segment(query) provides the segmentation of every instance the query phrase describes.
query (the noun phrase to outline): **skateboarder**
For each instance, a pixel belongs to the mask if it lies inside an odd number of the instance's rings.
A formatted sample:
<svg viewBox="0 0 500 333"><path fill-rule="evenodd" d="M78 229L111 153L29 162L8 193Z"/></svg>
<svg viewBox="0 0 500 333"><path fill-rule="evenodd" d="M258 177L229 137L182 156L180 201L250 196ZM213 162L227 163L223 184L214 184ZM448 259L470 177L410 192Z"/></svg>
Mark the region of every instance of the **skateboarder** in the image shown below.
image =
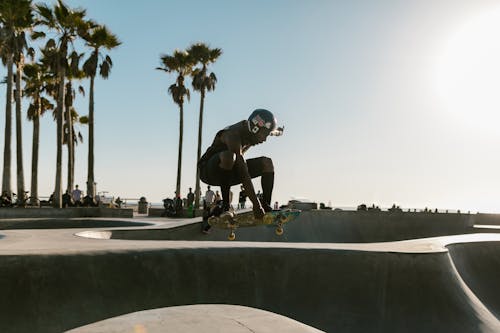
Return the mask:
<svg viewBox="0 0 500 333"><path fill-rule="evenodd" d="M228 211L230 206L229 198L231 185L242 184L248 197L253 205L254 218L261 219L265 212L273 210L270 206L274 181L274 168L272 160L267 157L262 157L245 160L243 154L252 146L265 142L269 135L277 136L282 134L284 128L277 128L277 122L274 116L270 111L263 109L253 111L248 120L244 120L220 130L216 135L211 145L200 159L198 163L201 180L207 184L220 186L222 195L222 211ZM251 179L261 176L261 184L263 191L263 197L261 201L257 198Z"/></svg>

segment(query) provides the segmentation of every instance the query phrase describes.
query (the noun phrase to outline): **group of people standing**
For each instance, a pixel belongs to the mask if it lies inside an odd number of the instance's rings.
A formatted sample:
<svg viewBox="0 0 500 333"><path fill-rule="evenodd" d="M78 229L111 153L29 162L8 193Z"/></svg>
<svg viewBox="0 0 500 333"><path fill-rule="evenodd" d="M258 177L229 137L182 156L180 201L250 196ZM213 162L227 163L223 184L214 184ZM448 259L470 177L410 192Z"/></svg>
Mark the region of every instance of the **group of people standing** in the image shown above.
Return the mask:
<svg viewBox="0 0 500 333"><path fill-rule="evenodd" d="M205 192L204 203L205 207L209 206L221 200L222 200L222 198L219 192L219 191L214 192L209 184L207 187L207 191ZM238 204L238 209L244 209L245 207L247 196L243 187L241 185L240 190ZM233 197L233 193L231 190L229 193L229 201L231 204Z"/></svg>

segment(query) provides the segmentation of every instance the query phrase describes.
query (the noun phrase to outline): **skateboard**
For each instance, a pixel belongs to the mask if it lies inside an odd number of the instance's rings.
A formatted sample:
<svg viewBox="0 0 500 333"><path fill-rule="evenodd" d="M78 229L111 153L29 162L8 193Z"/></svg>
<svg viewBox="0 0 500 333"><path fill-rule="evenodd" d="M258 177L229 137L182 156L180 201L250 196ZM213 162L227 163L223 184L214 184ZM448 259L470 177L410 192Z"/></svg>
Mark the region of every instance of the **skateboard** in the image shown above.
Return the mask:
<svg viewBox="0 0 500 333"><path fill-rule="evenodd" d="M223 229L229 229L230 233L227 240L234 240L236 237L235 230L240 227L251 227L263 225L276 225L275 233L280 237L284 232L283 228L284 224L292 221L300 215L301 210L293 209L284 209L282 210L274 210L266 213L262 219L255 219L253 211L249 211L237 213L231 212L226 212L218 216L213 216L208 219L208 224L213 227Z"/></svg>

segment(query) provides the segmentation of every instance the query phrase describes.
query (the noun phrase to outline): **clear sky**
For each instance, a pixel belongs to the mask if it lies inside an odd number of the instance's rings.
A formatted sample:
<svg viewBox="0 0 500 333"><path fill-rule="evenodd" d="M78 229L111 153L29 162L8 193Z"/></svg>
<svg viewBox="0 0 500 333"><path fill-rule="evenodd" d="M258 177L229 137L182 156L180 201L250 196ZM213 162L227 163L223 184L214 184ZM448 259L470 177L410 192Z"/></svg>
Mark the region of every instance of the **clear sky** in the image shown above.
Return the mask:
<svg viewBox="0 0 500 333"><path fill-rule="evenodd" d="M201 41L222 49L223 54L211 69L218 77L217 90L208 94L205 103L203 150L209 145L218 129L247 118L254 108L270 109L286 128L283 137L273 138L249 151L246 157L269 156L274 160L276 175L274 199L283 203L294 197L303 197L340 207L374 203L383 207L396 203L402 207L456 209L486 212L500 212L500 121L500 2L491 0L355 1L257 0L253 1L71 0L68 5L87 9L88 17L107 25L124 43L110 54L114 63L110 79L96 81L96 135L95 172L98 191L107 191L109 195L133 198L144 196L152 203L173 195L176 179L179 111L166 90L176 77L156 70L162 53L170 53ZM194 186L199 102L199 94L192 92L190 102L185 107L185 130L182 175L182 195ZM55 174L55 126L50 116L43 118L40 160L40 195L49 195L53 190ZM87 128L81 126L85 142L77 147L76 184L86 188ZM25 181L29 190L31 151L31 124L24 121ZM88 114L88 99L78 96L76 106L80 114ZM5 117L1 111L0 126L3 132ZM5 93L0 93L0 105L5 105ZM0 146L3 152L4 138L0 135ZM81 83L88 89L88 80Z"/></svg>

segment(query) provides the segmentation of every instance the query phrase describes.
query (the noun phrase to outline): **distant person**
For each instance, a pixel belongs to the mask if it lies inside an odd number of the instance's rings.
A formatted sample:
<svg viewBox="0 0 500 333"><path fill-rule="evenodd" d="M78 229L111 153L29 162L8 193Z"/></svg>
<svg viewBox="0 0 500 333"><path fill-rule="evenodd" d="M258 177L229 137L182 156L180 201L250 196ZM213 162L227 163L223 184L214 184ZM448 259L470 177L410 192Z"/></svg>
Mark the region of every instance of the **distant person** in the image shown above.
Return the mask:
<svg viewBox="0 0 500 333"><path fill-rule="evenodd" d="M82 196L82 191L80 190L78 185L76 185L74 190L72 192L72 198L75 205L76 206L81 206L82 204L82 200L81 202Z"/></svg>
<svg viewBox="0 0 500 333"><path fill-rule="evenodd" d="M83 198L83 203L82 203L84 207L96 207L97 205L97 204L93 197L88 194Z"/></svg>
<svg viewBox="0 0 500 333"><path fill-rule="evenodd" d="M115 204L117 208L121 208L122 206L123 201L122 201L120 197L117 197L115 201Z"/></svg>
<svg viewBox="0 0 500 333"><path fill-rule="evenodd" d="M12 201L7 191L3 191L1 196L0 199L0 207L11 207L12 205Z"/></svg>
<svg viewBox="0 0 500 333"><path fill-rule="evenodd" d="M259 200L263 200L263 195L260 190L259 190L257 194L256 195Z"/></svg>
<svg viewBox="0 0 500 333"><path fill-rule="evenodd" d="M67 191L62 195L62 207L65 208L73 206L73 202L72 197L69 192L69 190L65 190Z"/></svg>
<svg viewBox="0 0 500 333"><path fill-rule="evenodd" d="M247 195L246 194L243 186L240 187L239 200L239 207L240 209L244 209L245 207Z"/></svg>
<svg viewBox="0 0 500 333"><path fill-rule="evenodd" d="M179 193L175 192L174 205L176 213L176 216L180 216L182 215L183 205L183 201Z"/></svg>
<svg viewBox="0 0 500 333"><path fill-rule="evenodd" d="M279 210L279 204L277 200L274 205L274 210Z"/></svg>
<svg viewBox="0 0 500 333"><path fill-rule="evenodd" d="M219 192L220 191L216 191L215 198L215 202L217 202L221 200L222 200L221 196Z"/></svg>
<svg viewBox="0 0 500 333"><path fill-rule="evenodd" d="M216 194L212 191L210 186L208 186L205 195L205 205L208 207L214 203L215 195Z"/></svg>
<svg viewBox="0 0 500 333"><path fill-rule="evenodd" d="M195 196L193 192L192 193L192 189L190 186L189 191L189 193L187 195L187 208L192 207L193 203L194 205Z"/></svg>

